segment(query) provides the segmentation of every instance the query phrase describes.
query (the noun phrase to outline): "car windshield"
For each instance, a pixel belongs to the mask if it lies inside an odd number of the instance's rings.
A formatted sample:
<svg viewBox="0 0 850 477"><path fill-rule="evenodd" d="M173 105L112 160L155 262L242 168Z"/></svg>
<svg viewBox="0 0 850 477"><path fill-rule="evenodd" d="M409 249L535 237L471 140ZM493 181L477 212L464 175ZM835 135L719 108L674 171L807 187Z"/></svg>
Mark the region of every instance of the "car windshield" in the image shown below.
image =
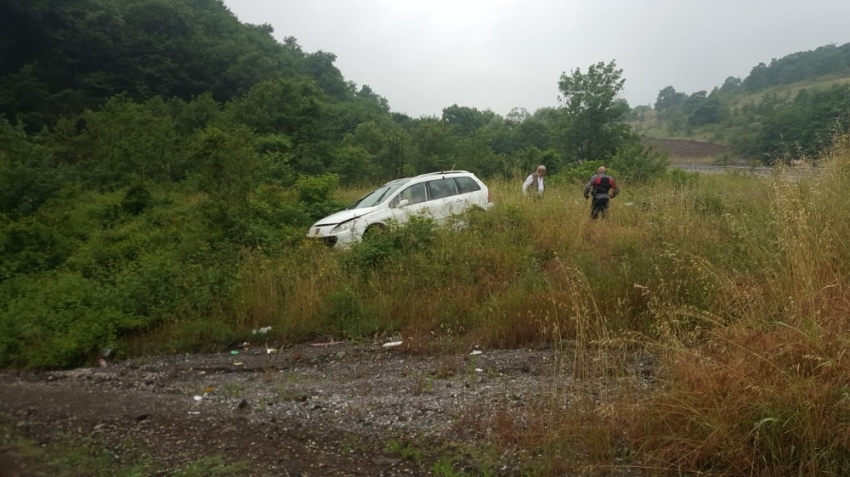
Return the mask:
<svg viewBox="0 0 850 477"><path fill-rule="evenodd" d="M391 183L380 188L366 195L347 208L347 210L351 210L364 208L373 207L383 202L388 198L404 184L404 182L398 183Z"/></svg>

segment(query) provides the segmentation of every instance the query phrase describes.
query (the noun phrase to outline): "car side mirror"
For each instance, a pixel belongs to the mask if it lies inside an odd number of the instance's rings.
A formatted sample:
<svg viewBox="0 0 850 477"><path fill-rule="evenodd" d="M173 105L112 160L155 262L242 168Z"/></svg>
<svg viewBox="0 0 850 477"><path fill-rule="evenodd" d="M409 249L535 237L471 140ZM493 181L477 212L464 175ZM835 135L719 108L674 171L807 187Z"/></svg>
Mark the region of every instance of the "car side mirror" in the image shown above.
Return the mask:
<svg viewBox="0 0 850 477"><path fill-rule="evenodd" d="M409 200L407 199L403 199L401 200L400 200L396 207L399 208L401 208L406 206L409 204Z"/></svg>

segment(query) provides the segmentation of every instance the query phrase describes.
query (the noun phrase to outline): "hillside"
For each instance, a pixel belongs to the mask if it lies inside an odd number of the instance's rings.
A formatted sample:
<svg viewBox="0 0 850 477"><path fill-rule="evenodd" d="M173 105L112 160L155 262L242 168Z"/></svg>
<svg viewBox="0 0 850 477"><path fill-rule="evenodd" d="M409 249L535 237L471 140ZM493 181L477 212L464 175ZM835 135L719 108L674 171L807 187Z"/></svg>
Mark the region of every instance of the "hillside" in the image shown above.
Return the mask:
<svg viewBox="0 0 850 477"><path fill-rule="evenodd" d="M643 117L631 117L628 122L637 131L650 138L667 139L682 139L717 144L729 145L729 134L723 134L723 130L734 131L734 127L725 127L709 124L692 127L689 131L678 129L671 131L667 124L659 120L657 112L653 110L643 111ZM731 108L740 108L747 104L756 104L762 101L766 96L774 95L792 102L801 90L822 90L837 86L850 85L850 74L844 75L837 75L833 74L809 79L786 85L776 86L755 93L744 93L733 96L728 100Z"/></svg>
<svg viewBox="0 0 850 477"><path fill-rule="evenodd" d="M771 62L770 66L763 64L757 65L746 79L731 77L710 92L700 91L687 94L669 86L661 90L653 107L639 106L631 111L627 121L636 131L648 138L691 141L729 146L733 159L757 159L767 163L791 157L815 157L830 145L835 134L848 131L850 116L850 44L841 47L829 46L806 52L795 53ZM727 153L714 159L725 162L731 158ZM671 151L675 161L677 152Z"/></svg>

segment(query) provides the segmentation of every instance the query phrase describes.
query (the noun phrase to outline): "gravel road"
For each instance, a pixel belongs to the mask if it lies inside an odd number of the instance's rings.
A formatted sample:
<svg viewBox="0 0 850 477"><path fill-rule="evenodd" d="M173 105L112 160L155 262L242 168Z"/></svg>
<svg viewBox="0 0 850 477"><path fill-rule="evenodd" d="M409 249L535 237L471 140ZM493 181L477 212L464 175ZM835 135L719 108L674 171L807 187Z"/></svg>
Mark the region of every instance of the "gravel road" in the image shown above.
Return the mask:
<svg viewBox="0 0 850 477"><path fill-rule="evenodd" d="M574 386L568 352L557 353L551 349L471 350L449 354L412 354L403 347L386 348L379 344L334 343L324 346L304 345L271 353L265 348L242 348L236 353L161 356L135 359L89 368L43 373L15 372L0 374L0 424L42 445L62 439L95 438L119 459L129 444L148 450L160 463L165 476L204 456L221 456L225 462L246 462L245 476L371 475L432 475L433 463L450 448L454 468L474 475L480 469L471 450L489 441L497 414L521 416L531 412L556 390ZM530 457L506 448L487 463L487 471L497 475L517 475ZM0 450L0 477L26 475L27 462L8 448ZM650 360L636 356L626 367L640 386L648 386Z"/></svg>

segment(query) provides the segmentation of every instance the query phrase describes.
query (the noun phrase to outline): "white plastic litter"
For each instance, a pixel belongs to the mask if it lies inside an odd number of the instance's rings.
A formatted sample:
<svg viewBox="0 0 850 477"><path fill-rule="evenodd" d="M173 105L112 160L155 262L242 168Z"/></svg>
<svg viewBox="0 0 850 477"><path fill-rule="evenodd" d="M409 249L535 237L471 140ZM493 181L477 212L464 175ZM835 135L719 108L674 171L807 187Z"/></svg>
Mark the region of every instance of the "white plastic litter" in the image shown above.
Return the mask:
<svg viewBox="0 0 850 477"><path fill-rule="evenodd" d="M203 400L203 396L201 395L195 395L194 398L195 401L199 402Z"/></svg>
<svg viewBox="0 0 850 477"><path fill-rule="evenodd" d="M384 349L385 348L389 348L401 346L403 343L403 341L396 341L394 342L390 342L383 344Z"/></svg>
<svg viewBox="0 0 850 477"><path fill-rule="evenodd" d="M483 369L479 368L476 368L475 371L481 373L479 372L483 372Z"/></svg>
<svg viewBox="0 0 850 477"><path fill-rule="evenodd" d="M481 350L474 350L469 354L472 355L479 355L483 353Z"/></svg>

